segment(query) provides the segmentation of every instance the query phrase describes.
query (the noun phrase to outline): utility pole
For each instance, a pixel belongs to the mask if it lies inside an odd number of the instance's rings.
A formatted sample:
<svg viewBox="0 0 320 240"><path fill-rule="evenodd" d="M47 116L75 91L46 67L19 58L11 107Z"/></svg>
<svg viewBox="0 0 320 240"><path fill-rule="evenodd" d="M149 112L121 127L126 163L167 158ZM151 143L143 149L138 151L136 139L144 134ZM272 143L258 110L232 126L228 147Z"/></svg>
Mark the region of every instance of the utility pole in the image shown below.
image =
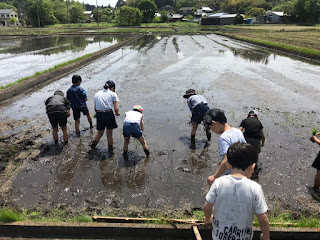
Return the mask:
<svg viewBox="0 0 320 240"><path fill-rule="evenodd" d="M41 27L40 22L39 9L39 1L37 0L37 11L38 23L39 27Z"/></svg>
<svg viewBox="0 0 320 240"><path fill-rule="evenodd" d="M97 0L96 1L97 13L97 18L98 30L99 32L99 13L98 4Z"/></svg>
<svg viewBox="0 0 320 240"><path fill-rule="evenodd" d="M68 0L66 0L67 10L67 14L68 24L68 28L70 28L70 23L69 10L69 4Z"/></svg>

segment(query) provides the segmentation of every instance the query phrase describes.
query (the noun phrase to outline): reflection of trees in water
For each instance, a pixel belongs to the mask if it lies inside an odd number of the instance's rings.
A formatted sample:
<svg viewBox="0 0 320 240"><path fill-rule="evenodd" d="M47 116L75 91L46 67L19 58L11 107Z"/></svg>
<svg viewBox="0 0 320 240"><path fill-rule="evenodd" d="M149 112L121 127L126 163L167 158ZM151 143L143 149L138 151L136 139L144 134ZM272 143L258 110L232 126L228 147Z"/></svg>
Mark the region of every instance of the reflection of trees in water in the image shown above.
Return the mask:
<svg viewBox="0 0 320 240"><path fill-rule="evenodd" d="M233 52L234 56L239 56L242 58L251 62L261 62L265 64L268 64L269 60L270 53L263 52L259 52L247 49L237 49L231 48L229 49Z"/></svg>
<svg viewBox="0 0 320 240"><path fill-rule="evenodd" d="M162 40L153 35L146 35L133 43L133 46L137 48L138 51L143 50L141 49L146 48L145 51L146 52L152 48L153 48L155 44Z"/></svg>
<svg viewBox="0 0 320 240"><path fill-rule="evenodd" d="M5 53L16 54L21 53L34 52L34 54L44 55L48 55L60 53L68 51L83 51L90 43L103 42L112 42L116 40L118 42L123 40L125 36L66 36L68 37L62 36L54 36L52 37L45 37L25 38L19 39L20 43L16 47L12 47L4 49L5 50L0 50L0 53Z"/></svg>

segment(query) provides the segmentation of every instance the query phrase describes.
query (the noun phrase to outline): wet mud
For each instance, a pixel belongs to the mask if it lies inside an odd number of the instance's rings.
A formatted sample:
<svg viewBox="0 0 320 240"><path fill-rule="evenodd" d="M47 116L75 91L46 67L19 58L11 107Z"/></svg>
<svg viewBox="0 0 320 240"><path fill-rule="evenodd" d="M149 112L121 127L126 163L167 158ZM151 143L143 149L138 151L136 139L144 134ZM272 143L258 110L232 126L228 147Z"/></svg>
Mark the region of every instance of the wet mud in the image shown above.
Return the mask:
<svg viewBox="0 0 320 240"><path fill-rule="evenodd" d="M318 100L320 66L310 64L278 55L262 49L217 35L173 36L156 36L150 35L120 49L28 95L21 95L0 108L1 116L1 147L16 146L16 152L8 154L6 168L2 170L0 194L2 203L30 209L36 207L50 208L69 207L76 209L112 207L116 209L134 207L145 209L157 208L162 209L197 208L202 207L205 195L209 188L205 179L215 172L219 164L218 136L214 135L210 146L205 146L206 138L203 126L199 127L196 137L196 150L189 149L191 128L190 121L191 114L182 96L187 88L194 88L208 100L209 106L224 109L230 126L237 127L250 109L257 110L265 131L266 141L259 160L263 168L258 181L262 185L270 210L288 210L296 214L320 212L320 204L310 196L316 170L310 167L320 147L310 142L311 128L320 126ZM93 113L93 95L102 88L105 81L115 80L121 115L116 118L119 126L114 132L115 154L108 155L106 136L102 138L94 151L89 146L97 131L90 128L85 116L81 117L81 137L76 136L72 116L68 122L70 136L69 145L55 145L52 139L50 126L45 112L44 101L58 89L65 92L71 85L72 74L81 74L83 81L82 86L87 92L89 110ZM129 148L129 157L126 161L122 155L123 138L122 129L124 114L136 104L141 104L145 110L145 137L152 155L147 159L138 141L132 139Z"/></svg>

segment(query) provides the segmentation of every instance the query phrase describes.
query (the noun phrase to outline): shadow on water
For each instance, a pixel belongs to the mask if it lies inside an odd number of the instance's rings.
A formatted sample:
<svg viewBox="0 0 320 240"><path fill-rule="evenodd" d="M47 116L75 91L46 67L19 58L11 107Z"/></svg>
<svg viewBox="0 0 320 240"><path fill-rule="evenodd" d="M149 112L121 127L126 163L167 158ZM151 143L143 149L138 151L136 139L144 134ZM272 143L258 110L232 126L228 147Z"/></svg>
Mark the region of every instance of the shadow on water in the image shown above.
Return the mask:
<svg viewBox="0 0 320 240"><path fill-rule="evenodd" d="M139 51L143 49L146 48L145 51L146 52L154 47L161 39L156 36L152 35L147 35L143 37L136 41L131 45L136 48L137 48L138 52Z"/></svg>

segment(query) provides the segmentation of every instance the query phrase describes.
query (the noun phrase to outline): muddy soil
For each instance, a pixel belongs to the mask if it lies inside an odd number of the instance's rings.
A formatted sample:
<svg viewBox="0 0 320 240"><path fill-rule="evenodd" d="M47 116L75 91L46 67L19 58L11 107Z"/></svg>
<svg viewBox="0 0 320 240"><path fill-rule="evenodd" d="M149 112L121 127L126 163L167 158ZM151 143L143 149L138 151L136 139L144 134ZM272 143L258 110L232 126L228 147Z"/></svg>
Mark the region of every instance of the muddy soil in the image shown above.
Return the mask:
<svg viewBox="0 0 320 240"><path fill-rule="evenodd" d="M319 79L320 70L319 66L277 55L250 45L215 35L178 36L147 36L106 56L31 94L21 95L0 108L1 116L1 160L9 163L1 173L1 203L22 208L61 208L84 209L110 207L115 209L128 208L169 210L183 208L201 208L208 188L206 178L218 168L218 136L214 135L210 146L205 147L205 134L201 125L196 136L197 150L189 150L190 136L190 113L183 95L186 89L193 87L208 100L210 106L224 109L230 125L237 127L250 109L257 110L265 130L267 140L260 157L263 169L258 180L263 188L270 209L276 211L289 210L295 213L319 213L320 205L310 195L316 170L310 166L318 151L318 146L310 142L311 128L319 126L319 107L317 103L317 95L320 90ZM70 139L68 146L55 145L52 140L50 127L45 111L44 102L57 88L65 92L70 86L72 74L80 74L83 79L83 87L89 96L88 107L93 114L93 95L101 89L106 80L115 80L121 114L117 119L119 127L114 131L115 155L109 156L105 135L94 151L88 146L97 132L90 128L85 116L81 116L81 137L76 136L72 116L69 120ZM145 136L152 155L146 158L140 145L132 139L129 149L129 160L125 161L122 156L122 128L124 113L136 104L141 104L145 110Z"/></svg>

